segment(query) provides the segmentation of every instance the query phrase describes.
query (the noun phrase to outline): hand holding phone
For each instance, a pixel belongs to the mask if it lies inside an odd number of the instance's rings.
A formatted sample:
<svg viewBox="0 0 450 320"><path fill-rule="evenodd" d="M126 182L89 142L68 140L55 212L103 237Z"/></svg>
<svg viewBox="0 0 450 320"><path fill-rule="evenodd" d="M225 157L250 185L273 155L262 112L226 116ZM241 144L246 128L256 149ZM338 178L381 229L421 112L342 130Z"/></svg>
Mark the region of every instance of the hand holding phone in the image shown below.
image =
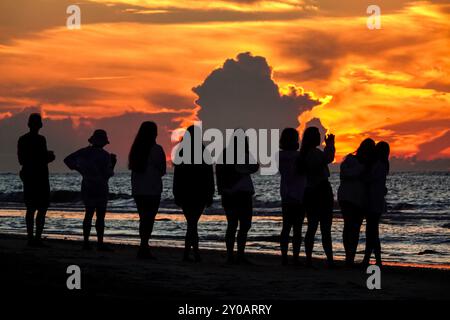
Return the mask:
<svg viewBox="0 0 450 320"><path fill-rule="evenodd" d="M330 134L327 135L325 140L325 144L328 146L334 146L335 142L335 135L330 133Z"/></svg>

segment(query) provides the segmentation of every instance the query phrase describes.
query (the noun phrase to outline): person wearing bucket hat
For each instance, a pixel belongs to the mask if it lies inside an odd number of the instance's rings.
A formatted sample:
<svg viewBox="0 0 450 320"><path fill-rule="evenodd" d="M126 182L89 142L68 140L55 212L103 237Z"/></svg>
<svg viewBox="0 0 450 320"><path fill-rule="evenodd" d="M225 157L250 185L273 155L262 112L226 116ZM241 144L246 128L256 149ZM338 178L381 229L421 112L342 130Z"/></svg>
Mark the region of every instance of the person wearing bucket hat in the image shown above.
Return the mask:
<svg viewBox="0 0 450 320"><path fill-rule="evenodd" d="M96 129L93 134L88 140L89 143L94 146L99 146L103 147L108 144L109 144L109 142L106 131L101 129Z"/></svg>
<svg viewBox="0 0 450 320"><path fill-rule="evenodd" d="M71 154L64 159L65 164L72 170L78 171L82 176L81 194L86 210L85 217L83 223L83 233L84 241L83 248L89 250L91 247L89 243L89 239L94 213L96 213L96 221L95 225L97 234L98 244L98 250L103 251L111 250L104 244L103 240L105 224L104 222L109 192L108 182L110 177L114 176L114 168L117 161L116 155L108 153L104 148L109 142L106 131L98 128L88 140L90 145Z"/></svg>

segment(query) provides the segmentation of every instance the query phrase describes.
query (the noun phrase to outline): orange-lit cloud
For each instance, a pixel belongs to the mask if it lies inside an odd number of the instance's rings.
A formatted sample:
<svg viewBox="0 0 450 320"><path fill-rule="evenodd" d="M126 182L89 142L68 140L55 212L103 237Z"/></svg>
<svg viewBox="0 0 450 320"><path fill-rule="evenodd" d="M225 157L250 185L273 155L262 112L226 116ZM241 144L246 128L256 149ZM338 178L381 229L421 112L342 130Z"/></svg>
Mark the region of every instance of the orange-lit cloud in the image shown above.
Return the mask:
<svg viewBox="0 0 450 320"><path fill-rule="evenodd" d="M366 1L351 0L342 5L330 0L304 1L285 0L261 1L228 0L218 1L153 1L82 1L82 30L68 30L65 26L65 6L73 1L4 0L0 6L0 67L2 74L0 81L0 120L11 117L25 107L38 105L51 118L66 119L118 117L127 112L150 114L171 114L178 124L185 125L194 119L200 107L193 103L198 97L191 89L202 83L211 72L221 66L225 60L243 52L265 57L273 68L272 77L284 95L290 84L323 99L322 104L300 115L301 126L312 118L319 118L325 127L336 134L338 158L354 150L363 138L370 136L390 142L395 156L430 159L449 156L448 132L450 117L449 5L439 2L379 1L382 11L382 30L366 29Z"/></svg>

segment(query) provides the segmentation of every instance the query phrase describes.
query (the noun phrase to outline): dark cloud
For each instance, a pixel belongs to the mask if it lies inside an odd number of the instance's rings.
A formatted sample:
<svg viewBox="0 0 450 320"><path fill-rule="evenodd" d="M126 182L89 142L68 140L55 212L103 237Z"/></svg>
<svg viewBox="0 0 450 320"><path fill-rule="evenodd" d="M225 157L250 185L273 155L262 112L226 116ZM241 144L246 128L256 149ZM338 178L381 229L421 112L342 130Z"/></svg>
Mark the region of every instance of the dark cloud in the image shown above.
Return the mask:
<svg viewBox="0 0 450 320"><path fill-rule="evenodd" d="M100 98L108 96L108 92L88 87L76 86L54 86L52 87L45 87L37 89L32 90L22 93L22 97L30 98L36 100L40 103L61 104L76 105L89 103Z"/></svg>
<svg viewBox="0 0 450 320"><path fill-rule="evenodd" d="M322 15L330 16L361 17L368 16L366 12L368 6L375 4L379 6L382 14L392 13L400 11L410 4L414 2L414 0L379 0L375 1L371 0L347 0L343 1L329 0L305 0L305 5L312 5L318 8Z"/></svg>
<svg viewBox="0 0 450 320"><path fill-rule="evenodd" d="M316 13L313 11L303 10L275 11L271 12L263 11L245 11L226 9L214 9L180 8L168 6L155 7L150 10L144 6L117 3L113 5L89 1L76 2L81 7L81 24L132 22L138 23L163 24L220 22L255 21L273 21L298 19ZM67 7L75 2L71 0L1 0L0 6L0 43L6 43L16 38L25 36L36 35L41 31L55 27L65 27L67 16L66 11Z"/></svg>
<svg viewBox="0 0 450 320"><path fill-rule="evenodd" d="M177 109L183 109L192 108L194 102L194 98L192 97L175 94L157 92L153 93L147 95L146 100L153 105L164 108Z"/></svg>
<svg viewBox="0 0 450 320"><path fill-rule="evenodd" d="M284 56L294 59L303 61L307 66L299 70L293 70L281 72L277 72L277 76L288 77L292 79L304 81L321 79L326 80L332 77L334 71L339 69L342 61L351 56L353 57L366 58L370 61L373 59L374 55L383 56L387 66L391 66L396 69L400 66L404 67L413 62L412 57L416 54L418 44L425 45L435 40L440 35L433 35L429 37L424 37L420 34L403 34L399 38L399 34L393 33L386 34L382 32L376 33L366 32L365 29L359 29L354 32L349 32L343 29L323 31L319 31L311 29L303 29L302 32L287 34L276 42L279 49ZM355 42L355 34L360 32L360 37ZM403 55L397 54L402 49ZM409 57L403 59L404 55Z"/></svg>
<svg viewBox="0 0 450 320"><path fill-rule="evenodd" d="M312 118L312 119L308 121L305 125L305 128L312 127L317 127L321 135L322 139L324 139L328 129L324 127L319 118Z"/></svg>
<svg viewBox="0 0 450 320"><path fill-rule="evenodd" d="M141 123L147 120L157 122L159 129L158 142L163 146L167 154L170 155L171 142L170 137L171 131L180 126L180 121L174 119L191 116L188 112L169 112L153 113L129 112L121 115L96 119L88 118L75 119L68 117L60 119L44 119L44 127L41 132L47 139L48 148L55 151L57 159L51 166L52 172L68 170L62 161L65 156L79 148L88 145L87 140L95 128L101 128L107 130L111 143L107 148L118 155L118 169L122 170L126 168L129 149L136 133ZM0 172L17 172L19 168L16 153L16 145L18 137L27 132L27 120L30 113L40 111L39 107L30 107L0 120Z"/></svg>
<svg viewBox="0 0 450 320"><path fill-rule="evenodd" d="M398 123L386 125L374 130L389 130L394 132L398 135L406 135L417 134L421 132L427 131L431 129L436 130L443 130L447 128L450 121L450 117L445 119L425 119L406 121ZM370 134L368 131L366 134Z"/></svg>
<svg viewBox="0 0 450 320"><path fill-rule="evenodd" d="M408 171L417 171L421 172L430 171L442 171L446 172L450 171L450 158L441 158L430 160L420 160L415 157L406 158L392 157L390 160L391 171L395 172Z"/></svg>
<svg viewBox="0 0 450 320"><path fill-rule="evenodd" d="M204 127L212 127L221 129L242 127L243 128L271 128L298 127L298 115L320 104L318 100L307 93L292 87L288 93L280 94L278 86L272 78L272 70L264 57L253 56L249 53L241 53L234 59L227 59L222 67L213 71L202 84L192 89L198 96L197 104L202 108L197 115L204 123Z"/></svg>
<svg viewBox="0 0 450 320"><path fill-rule="evenodd" d="M439 154L446 149L450 148L450 130L447 130L444 134L429 141L419 145L419 150L416 156L419 159L426 159L424 160L435 158L443 155Z"/></svg>

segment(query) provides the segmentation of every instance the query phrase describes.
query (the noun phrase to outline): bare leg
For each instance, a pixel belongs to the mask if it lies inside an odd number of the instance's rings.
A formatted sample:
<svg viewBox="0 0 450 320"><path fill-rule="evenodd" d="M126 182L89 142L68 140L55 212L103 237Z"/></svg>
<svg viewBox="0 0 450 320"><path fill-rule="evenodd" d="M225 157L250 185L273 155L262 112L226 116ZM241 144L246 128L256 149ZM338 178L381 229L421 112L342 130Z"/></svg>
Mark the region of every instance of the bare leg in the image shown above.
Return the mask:
<svg viewBox="0 0 450 320"><path fill-rule="evenodd" d="M42 235L45 223L45 219L47 211L47 209L39 209L37 213L36 220L36 240L39 241L41 240Z"/></svg>
<svg viewBox="0 0 450 320"><path fill-rule="evenodd" d="M104 207L99 207L101 208L96 208L96 222L95 224L98 242L99 245L103 245L104 236L105 222L106 208Z"/></svg>
<svg viewBox="0 0 450 320"><path fill-rule="evenodd" d="M34 230L34 217L36 209L32 208L27 208L25 218L27 232L28 242L30 245L32 241L33 243L34 238L34 234L33 236Z"/></svg>
<svg viewBox="0 0 450 320"><path fill-rule="evenodd" d="M332 214L328 215L322 219L321 220L320 224L322 240L322 243L329 265L333 265L334 261L333 260L333 256L332 239L331 234L332 218Z"/></svg>
<svg viewBox="0 0 450 320"><path fill-rule="evenodd" d="M236 234L238 226L238 219L234 216L234 212L229 212L231 213L227 213L227 222L226 237L225 235L226 241L227 253L229 261L233 260L234 252L234 246L236 238Z"/></svg>
<svg viewBox="0 0 450 320"><path fill-rule="evenodd" d="M88 246L89 240L92 224L92 220L95 212L95 208L89 207L86 208L85 217L83 221L83 230L84 244Z"/></svg>
<svg viewBox="0 0 450 320"><path fill-rule="evenodd" d="M315 235L317 231L319 220L315 217L311 217L311 214L308 218L308 224L306 233L305 238L305 245L306 261L307 265L311 265L312 261L312 254L314 245Z"/></svg>
<svg viewBox="0 0 450 320"><path fill-rule="evenodd" d="M301 246L302 238L302 223L303 223L302 219L298 219L295 223L293 227L293 237L292 241L293 247L293 257L295 262L299 261L298 260Z"/></svg>

